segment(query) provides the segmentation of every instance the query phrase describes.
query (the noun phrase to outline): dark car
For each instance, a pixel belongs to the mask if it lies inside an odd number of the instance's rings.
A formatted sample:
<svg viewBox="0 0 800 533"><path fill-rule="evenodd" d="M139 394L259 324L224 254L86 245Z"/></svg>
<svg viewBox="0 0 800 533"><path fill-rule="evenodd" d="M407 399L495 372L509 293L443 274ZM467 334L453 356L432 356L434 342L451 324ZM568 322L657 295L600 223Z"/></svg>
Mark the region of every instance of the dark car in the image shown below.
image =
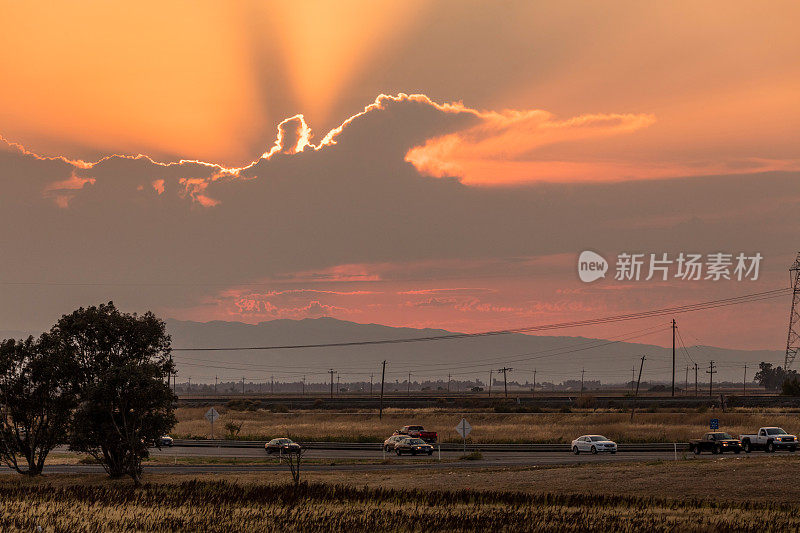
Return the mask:
<svg viewBox="0 0 800 533"><path fill-rule="evenodd" d="M729 434L724 432L709 432L704 435L702 439L694 439L690 441L690 450L696 454L706 451L716 454L721 454L727 451L732 451L738 454L742 449L740 440L735 438Z"/></svg>
<svg viewBox="0 0 800 533"><path fill-rule="evenodd" d="M166 435L159 437L155 442L155 446L160 447L171 447L175 444L173 438L167 435Z"/></svg>
<svg viewBox="0 0 800 533"><path fill-rule="evenodd" d="M399 456L405 453L413 455L423 454L432 455L434 450L433 446L426 443L423 439L407 437L398 441L395 445L395 453Z"/></svg>
<svg viewBox="0 0 800 533"><path fill-rule="evenodd" d="M277 438L265 443L265 452L269 454L274 454L278 453L283 454L300 453L301 449L300 445L287 438Z"/></svg>

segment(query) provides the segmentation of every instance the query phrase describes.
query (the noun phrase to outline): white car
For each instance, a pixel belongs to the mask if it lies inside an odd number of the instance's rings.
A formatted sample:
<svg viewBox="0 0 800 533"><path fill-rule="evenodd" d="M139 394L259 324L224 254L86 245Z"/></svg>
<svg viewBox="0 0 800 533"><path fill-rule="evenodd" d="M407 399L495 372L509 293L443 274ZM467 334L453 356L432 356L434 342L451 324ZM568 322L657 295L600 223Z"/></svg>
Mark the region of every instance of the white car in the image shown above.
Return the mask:
<svg viewBox="0 0 800 533"><path fill-rule="evenodd" d="M159 447L172 447L174 443L174 442L173 438L167 435L159 437L156 441L156 446Z"/></svg>
<svg viewBox="0 0 800 533"><path fill-rule="evenodd" d="M616 443L601 435L584 435L572 441L572 452L576 455L582 452L589 452L593 454L596 454L600 452L609 452L614 455L617 451L617 445Z"/></svg>

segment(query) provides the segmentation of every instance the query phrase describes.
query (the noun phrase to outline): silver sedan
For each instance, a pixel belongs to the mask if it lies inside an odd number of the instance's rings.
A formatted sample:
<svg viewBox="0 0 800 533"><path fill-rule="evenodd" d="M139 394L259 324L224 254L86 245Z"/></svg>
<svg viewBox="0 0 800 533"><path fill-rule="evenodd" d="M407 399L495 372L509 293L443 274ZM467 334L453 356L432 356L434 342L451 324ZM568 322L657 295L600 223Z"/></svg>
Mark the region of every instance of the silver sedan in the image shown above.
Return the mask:
<svg viewBox="0 0 800 533"><path fill-rule="evenodd" d="M615 454L617 450L617 444L609 439L601 435L584 435L572 441L572 452L576 455L582 452L588 452L594 454L601 452L610 452L611 454Z"/></svg>

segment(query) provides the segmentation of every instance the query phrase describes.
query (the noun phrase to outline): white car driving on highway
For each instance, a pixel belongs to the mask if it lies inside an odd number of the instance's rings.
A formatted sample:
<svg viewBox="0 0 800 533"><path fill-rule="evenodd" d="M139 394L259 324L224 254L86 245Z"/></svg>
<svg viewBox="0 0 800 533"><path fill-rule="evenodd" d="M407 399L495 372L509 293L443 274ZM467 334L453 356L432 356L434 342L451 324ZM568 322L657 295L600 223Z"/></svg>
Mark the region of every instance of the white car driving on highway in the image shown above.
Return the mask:
<svg viewBox="0 0 800 533"><path fill-rule="evenodd" d="M617 451L617 444L604 436L600 435L584 435L572 441L572 452L576 455L582 452L588 452L594 454L601 452L609 452L614 455Z"/></svg>

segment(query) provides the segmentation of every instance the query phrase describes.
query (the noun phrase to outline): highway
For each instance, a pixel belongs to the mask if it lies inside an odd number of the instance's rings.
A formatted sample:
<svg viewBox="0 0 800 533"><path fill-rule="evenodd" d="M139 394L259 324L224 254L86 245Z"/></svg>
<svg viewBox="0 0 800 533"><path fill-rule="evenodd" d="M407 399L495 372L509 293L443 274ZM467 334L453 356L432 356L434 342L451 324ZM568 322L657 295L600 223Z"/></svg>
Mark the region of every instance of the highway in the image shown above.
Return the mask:
<svg viewBox="0 0 800 533"><path fill-rule="evenodd" d="M668 461L675 459L675 451L634 451L595 455L583 454L576 456L568 451L548 451L536 452L498 451L482 452L483 457L479 460L458 460L464 451L441 451L442 462L437 461L438 453L431 456L406 456L398 457L393 454L384 454L379 450L345 450L311 449L303 456L307 461L302 468L306 471L371 471L433 469L467 469L509 467L525 467L583 463ZM176 446L171 448L151 449L151 455L162 460L161 464L146 464L145 473L199 474L214 473L237 473L283 471L287 469L286 463L280 464L278 457L266 455L263 448L248 448ZM98 465L80 465L50 464L45 469L45 473L102 473L103 469ZM199 464L202 458L235 458L244 461L262 459L269 456L275 464ZM198 458L198 464L182 464L177 462L177 458ZM690 454L685 454L692 460L717 459L715 455L703 455L698 458ZM679 450L676 456L680 459L684 457L684 452ZM170 457L176 458L176 464L167 463ZM0 473L11 471L5 467L0 467ZM66 448L57 448L55 452L66 452ZM383 458L391 459L391 463L383 463Z"/></svg>
<svg viewBox="0 0 800 533"><path fill-rule="evenodd" d="M696 457L680 445L673 449L644 450L633 447L625 452L623 447L617 454L587 454L573 455L568 449L562 450L543 449L538 451L483 450L481 460L457 460L464 454L463 450L442 450L440 463L438 449L433 456L406 456L398 457L393 453L384 453L374 443L371 449L308 449L304 456L305 462L303 469L309 471L374 471L428 469L465 469L511 467L527 467L589 463L671 461L676 459L703 460L720 459L719 455L705 454ZM158 459L158 463L145 465L145 472L152 473L196 474L209 473L234 473L284 471L287 467L284 460L282 465L277 456L268 456L262 446L211 446L206 443L197 443L201 445L179 445L150 450L151 456ZM99 465L49 464L45 469L45 473L100 473L104 471ZM260 460L259 464L203 464L203 459L237 459L243 462ZM762 457L764 453L742 454L727 454L722 457L731 458ZM68 453L67 447L57 447L54 453ZM8 468L0 465L0 473L11 472ZM186 464L188 459L196 459L196 464ZM261 462L268 457L274 464ZM772 455L782 455L790 452L780 452ZM170 464L170 457L175 459L174 464Z"/></svg>
<svg viewBox="0 0 800 533"><path fill-rule="evenodd" d="M675 456L674 452L655 451L631 452L620 452L616 454L583 454L576 456L567 451L539 452L482 451L483 460L473 461L462 461L458 463L475 466L516 466L576 463L582 462L674 460ZM436 451L433 456L407 456L398 457L393 453L384 454L379 450L347 450L309 449L303 457L316 463L322 460L339 461L372 460L377 463L385 459L392 459L394 464L388 466L392 468L407 465L433 466L439 455ZM206 457L256 459L268 457L263 448L197 447L176 446L172 448L152 449L151 454L155 457ZM441 461L454 461L463 455L464 451L441 451ZM684 454L679 449L678 458ZM386 469L387 465L378 465Z"/></svg>

